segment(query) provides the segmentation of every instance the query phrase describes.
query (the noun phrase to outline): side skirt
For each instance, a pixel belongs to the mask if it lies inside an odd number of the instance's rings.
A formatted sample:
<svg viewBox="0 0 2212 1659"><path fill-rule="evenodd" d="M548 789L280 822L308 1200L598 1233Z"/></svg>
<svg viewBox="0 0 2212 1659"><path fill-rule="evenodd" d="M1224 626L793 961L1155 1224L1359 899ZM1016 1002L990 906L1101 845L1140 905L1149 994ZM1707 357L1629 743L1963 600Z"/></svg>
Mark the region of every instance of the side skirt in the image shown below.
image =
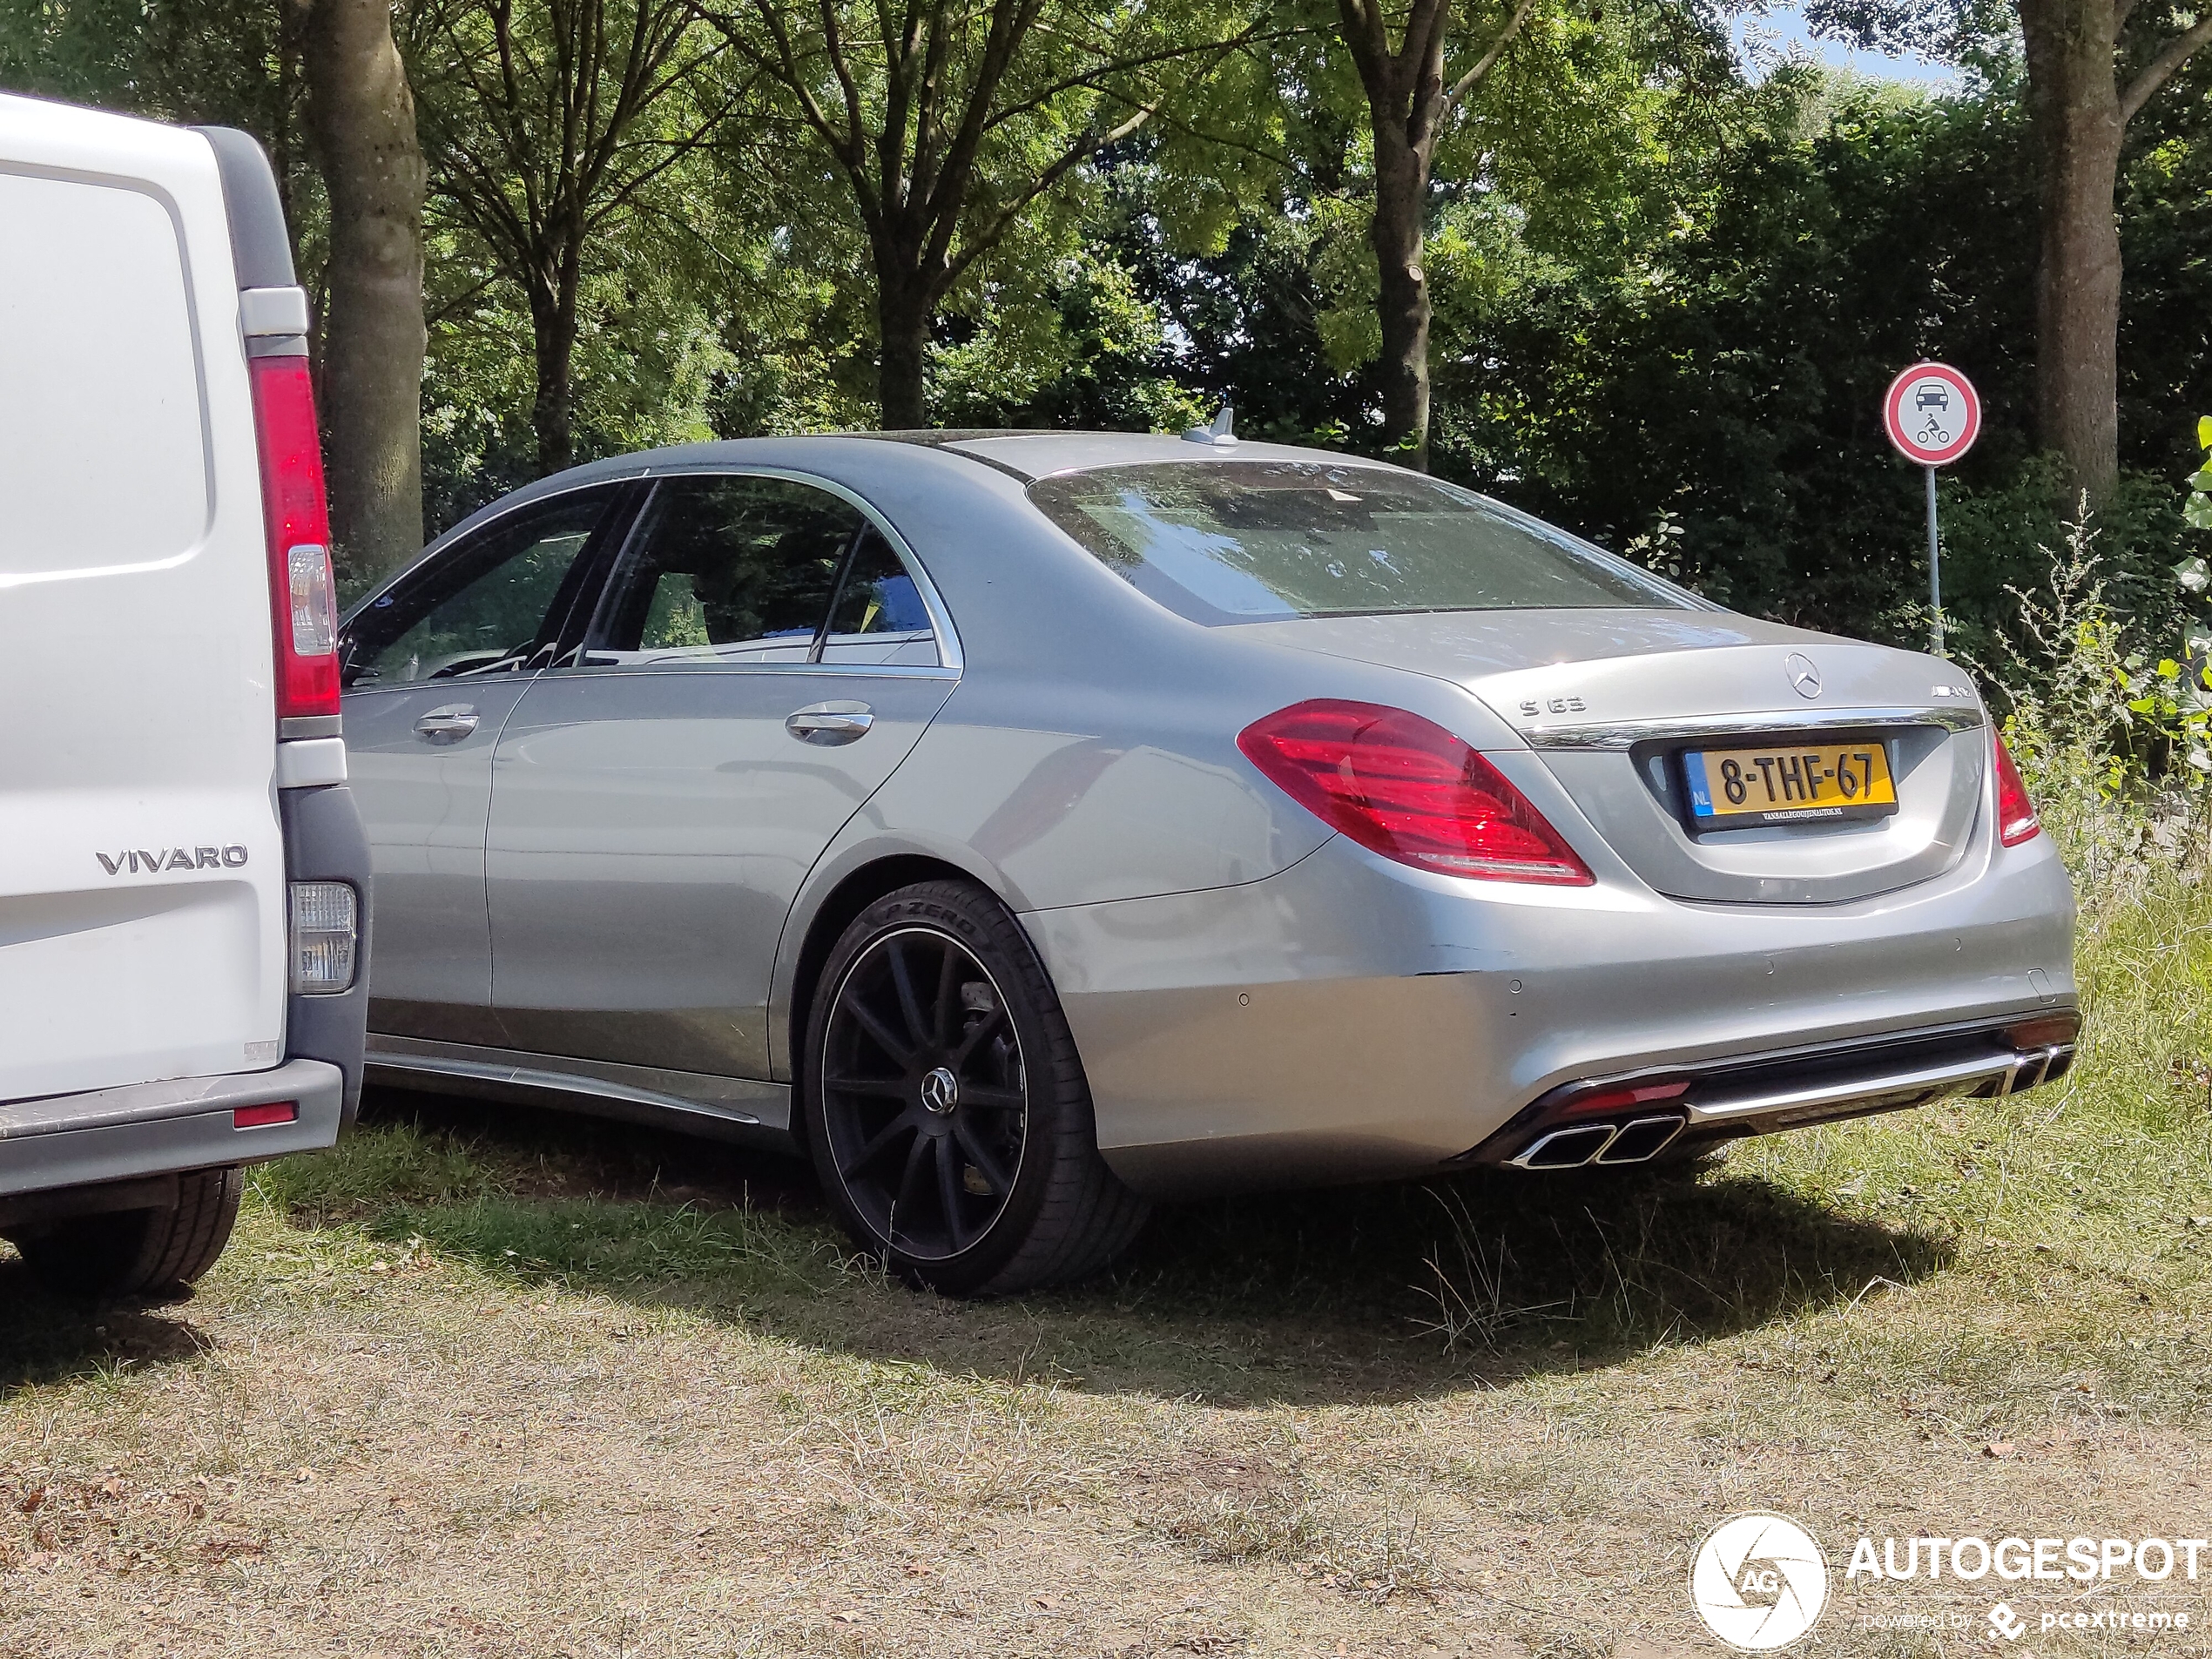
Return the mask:
<svg viewBox="0 0 2212 1659"><path fill-rule="evenodd" d="M790 1151L791 1089L785 1084L372 1033L368 1037L366 1072L375 1082L604 1116L785 1152Z"/></svg>

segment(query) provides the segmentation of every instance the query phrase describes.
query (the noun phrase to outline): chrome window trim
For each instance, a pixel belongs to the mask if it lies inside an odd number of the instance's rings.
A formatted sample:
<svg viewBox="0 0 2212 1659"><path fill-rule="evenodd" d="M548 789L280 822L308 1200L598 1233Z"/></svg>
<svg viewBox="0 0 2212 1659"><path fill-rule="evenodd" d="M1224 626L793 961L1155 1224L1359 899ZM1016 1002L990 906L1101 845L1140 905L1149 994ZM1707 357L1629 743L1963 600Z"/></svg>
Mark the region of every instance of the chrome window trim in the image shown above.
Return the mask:
<svg viewBox="0 0 2212 1659"><path fill-rule="evenodd" d="M1519 732L1527 745L1534 749L1627 751L1645 741L1673 739L1726 738L1783 730L1895 729L1931 726L1955 732L1984 726L1986 718L1979 707L1918 709L1886 708L1830 708L1527 728Z"/></svg>
<svg viewBox="0 0 2212 1659"><path fill-rule="evenodd" d="M940 662L934 667L910 664L910 671L958 678L964 667L964 657L949 610L922 561L908 542L869 502L841 482L794 469L759 466L707 465L670 469L636 475L656 482L690 477L754 477L792 482L825 491L855 509L883 536L913 577L931 621ZM796 670L824 670L841 673L854 671L852 665L811 661L779 664L710 664L681 671L725 671L755 666ZM609 665L593 671L636 673L657 671ZM544 670L564 674L587 671L580 666ZM620 572L619 563L610 574L610 587Z"/></svg>
<svg viewBox="0 0 2212 1659"><path fill-rule="evenodd" d="M964 669L964 653L949 610L922 560L907 540L865 498L839 482L793 469L759 466L711 466L646 469L610 477L603 476L534 494L469 525L467 536L448 544L445 536L356 601L341 617L341 631L377 598L394 590L462 543L490 530L511 515L577 491L698 475L777 478L819 488L853 506L882 534L914 577L935 633L939 663L934 669L912 664L912 671L959 677ZM809 662L783 666L851 671L847 665ZM578 672L577 668L547 668L537 672ZM604 671L651 671L637 670L601 670ZM715 664L715 668L745 666Z"/></svg>
<svg viewBox="0 0 2212 1659"><path fill-rule="evenodd" d="M537 671L539 675L573 678L617 676L634 678L644 676L681 677L705 674L830 673L844 677L928 679L952 682L961 678L961 671L941 665L913 664L855 664L813 661L786 661L779 662L674 662L635 665L610 664L580 664L552 666Z"/></svg>
<svg viewBox="0 0 2212 1659"><path fill-rule="evenodd" d="M341 701L349 702L354 698L419 691L432 685L447 686L478 685L485 682L482 679L466 680L446 679L397 682L388 685L364 685L341 690ZM510 684L535 678L538 671L516 671L514 674L498 676L494 683Z"/></svg>

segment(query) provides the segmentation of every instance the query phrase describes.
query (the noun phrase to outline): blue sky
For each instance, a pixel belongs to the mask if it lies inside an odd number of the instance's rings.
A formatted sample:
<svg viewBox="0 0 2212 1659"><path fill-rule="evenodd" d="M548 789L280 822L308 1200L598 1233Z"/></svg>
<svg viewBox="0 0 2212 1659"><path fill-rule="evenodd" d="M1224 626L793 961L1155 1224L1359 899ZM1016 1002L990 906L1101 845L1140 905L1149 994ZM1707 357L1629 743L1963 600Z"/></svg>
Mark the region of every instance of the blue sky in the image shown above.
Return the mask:
<svg viewBox="0 0 2212 1659"><path fill-rule="evenodd" d="M1896 57L1854 51L1835 42L1814 39L1808 32L1797 6L1777 4L1763 17L1740 17L1732 30L1740 57L1755 40L1784 53L1798 51L1831 67L1846 68L1865 75L1925 85L1932 90L1955 84L1958 72L1949 66L1912 57Z"/></svg>

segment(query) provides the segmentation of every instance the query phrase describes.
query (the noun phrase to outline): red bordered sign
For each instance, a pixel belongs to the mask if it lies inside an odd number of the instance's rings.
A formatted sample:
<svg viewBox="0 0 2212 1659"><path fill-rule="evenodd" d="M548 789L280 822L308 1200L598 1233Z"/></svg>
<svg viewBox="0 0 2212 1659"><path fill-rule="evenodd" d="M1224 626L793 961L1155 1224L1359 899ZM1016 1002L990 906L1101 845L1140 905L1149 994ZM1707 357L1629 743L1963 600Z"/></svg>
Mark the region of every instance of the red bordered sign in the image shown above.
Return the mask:
<svg viewBox="0 0 2212 1659"><path fill-rule="evenodd" d="M1942 363L1923 362L1904 370L1891 384L1883 404L1888 438L1899 452L1916 463L1930 467L1946 464L1962 456L1978 438L1981 408L1975 389L1962 373Z"/></svg>

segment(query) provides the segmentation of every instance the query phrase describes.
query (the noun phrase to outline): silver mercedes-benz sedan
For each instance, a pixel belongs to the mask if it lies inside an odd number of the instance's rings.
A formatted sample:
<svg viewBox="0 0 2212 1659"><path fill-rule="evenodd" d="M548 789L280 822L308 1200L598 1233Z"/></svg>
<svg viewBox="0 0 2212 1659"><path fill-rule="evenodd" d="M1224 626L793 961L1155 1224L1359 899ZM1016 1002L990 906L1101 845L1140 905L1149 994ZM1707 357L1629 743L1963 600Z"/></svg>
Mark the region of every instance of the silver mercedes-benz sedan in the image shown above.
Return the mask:
<svg viewBox="0 0 2212 1659"><path fill-rule="evenodd" d="M476 514L347 617L343 728L375 862L370 1066L388 1080L574 1106L804 1150L853 1236L909 1278L952 1291L1010 1290L1074 1278L1109 1259L1162 1195L1505 1166L1530 1172L1676 1157L1726 1138L2047 1082L2069 1064L2078 1023L2069 883L1973 688L1950 662L1737 616L1491 499L1386 464L1223 438L948 432L718 442L600 462L538 482Z"/></svg>

